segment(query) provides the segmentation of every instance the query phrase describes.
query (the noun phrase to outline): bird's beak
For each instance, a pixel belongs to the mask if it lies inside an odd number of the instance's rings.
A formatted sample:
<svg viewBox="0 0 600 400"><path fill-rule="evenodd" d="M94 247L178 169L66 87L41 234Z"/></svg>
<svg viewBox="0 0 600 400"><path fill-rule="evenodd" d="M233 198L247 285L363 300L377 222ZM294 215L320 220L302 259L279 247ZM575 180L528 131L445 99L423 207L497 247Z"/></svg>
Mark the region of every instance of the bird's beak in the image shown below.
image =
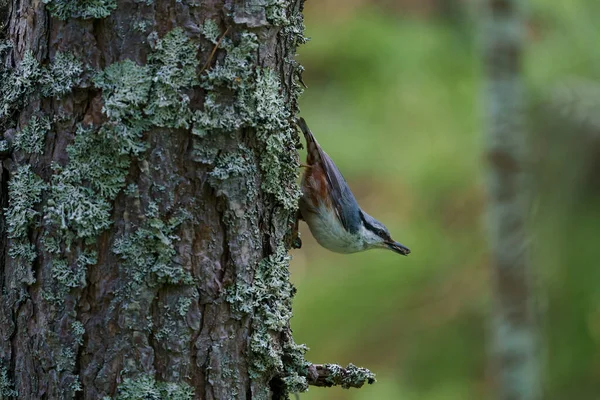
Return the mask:
<svg viewBox="0 0 600 400"><path fill-rule="evenodd" d="M386 247L395 252L406 256L407 255L411 253L410 249L401 244L397 242L392 241L390 242L386 242Z"/></svg>

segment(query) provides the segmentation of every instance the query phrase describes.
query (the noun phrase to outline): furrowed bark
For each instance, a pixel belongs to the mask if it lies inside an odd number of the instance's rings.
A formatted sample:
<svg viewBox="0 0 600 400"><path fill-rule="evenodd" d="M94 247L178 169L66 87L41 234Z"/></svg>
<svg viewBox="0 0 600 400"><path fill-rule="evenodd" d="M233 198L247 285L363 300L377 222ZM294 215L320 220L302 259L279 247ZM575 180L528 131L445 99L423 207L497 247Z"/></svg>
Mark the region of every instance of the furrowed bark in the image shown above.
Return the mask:
<svg viewBox="0 0 600 400"><path fill-rule="evenodd" d="M493 354L497 379L497 398L507 400L540 399L538 347L539 341L536 323L531 264L529 257L529 238L526 225L528 205L527 162L528 155L524 129L524 86L521 75L521 63L524 28L521 11L524 2L516 0L487 0L485 6L484 35L485 39L484 50L486 89L485 96L486 104L485 153L488 164L486 180L489 198L489 226L494 289L493 332Z"/></svg>
<svg viewBox="0 0 600 400"><path fill-rule="evenodd" d="M3 294L0 307L0 397L39 398L161 398L165 399L286 398L288 393L307 388L304 348L293 343L289 329L293 289L288 280L288 251L297 200L297 141L293 121L297 108L299 66L294 60L296 46L303 42L302 1L222 1L49 0L45 1L8 1L0 46L0 134L1 156L0 283Z"/></svg>

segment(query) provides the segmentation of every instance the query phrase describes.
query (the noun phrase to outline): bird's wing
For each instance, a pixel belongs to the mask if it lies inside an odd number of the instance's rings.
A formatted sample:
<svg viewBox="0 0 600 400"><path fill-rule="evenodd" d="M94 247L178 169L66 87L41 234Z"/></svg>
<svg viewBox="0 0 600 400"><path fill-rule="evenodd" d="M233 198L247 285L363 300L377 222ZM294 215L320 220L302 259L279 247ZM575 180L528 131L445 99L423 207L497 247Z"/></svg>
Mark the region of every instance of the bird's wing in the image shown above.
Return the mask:
<svg viewBox="0 0 600 400"><path fill-rule="evenodd" d="M307 144L307 148L309 159L309 163L320 163L325 174L330 191L330 196L335 210L342 224L347 231L354 233L358 231L360 224L360 216L359 212L360 208L354 196L341 173L333 161L322 149L314 137L303 118L299 118L298 124L304 134Z"/></svg>
<svg viewBox="0 0 600 400"><path fill-rule="evenodd" d="M319 148L323 166L328 183L330 187L332 201L340 220L347 231L354 233L358 231L360 224L360 208L354 196L344 178L339 170L332 160L323 150Z"/></svg>

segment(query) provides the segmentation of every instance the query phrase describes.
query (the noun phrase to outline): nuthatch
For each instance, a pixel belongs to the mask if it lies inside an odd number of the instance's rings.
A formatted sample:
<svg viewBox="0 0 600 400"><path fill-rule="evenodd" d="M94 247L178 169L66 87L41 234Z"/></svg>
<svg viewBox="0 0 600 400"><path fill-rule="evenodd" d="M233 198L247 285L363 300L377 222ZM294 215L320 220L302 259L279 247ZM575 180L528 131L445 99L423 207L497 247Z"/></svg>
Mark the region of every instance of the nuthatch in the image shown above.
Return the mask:
<svg viewBox="0 0 600 400"><path fill-rule="evenodd" d="M303 133L307 143L307 165L301 182L302 194L299 205L301 215L309 227L312 234L320 245L332 251L340 253L353 253L375 248L389 249L406 256L411 252L408 248L392 239L386 227L361 209L348 185L340 172L332 160L322 149L302 117L297 122Z"/></svg>

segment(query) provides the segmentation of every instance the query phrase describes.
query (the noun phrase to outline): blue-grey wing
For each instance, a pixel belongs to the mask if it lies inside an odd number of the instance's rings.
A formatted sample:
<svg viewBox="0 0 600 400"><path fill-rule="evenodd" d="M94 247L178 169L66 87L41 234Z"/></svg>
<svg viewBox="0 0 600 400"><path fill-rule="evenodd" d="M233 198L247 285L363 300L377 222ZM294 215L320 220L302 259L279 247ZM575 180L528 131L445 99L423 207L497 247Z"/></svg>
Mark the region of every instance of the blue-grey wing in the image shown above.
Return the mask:
<svg viewBox="0 0 600 400"><path fill-rule="evenodd" d="M360 227L360 208L353 194L341 173L330 157L319 147L319 151L327 181L329 185L331 193L330 193L333 205L345 229L352 233L356 233Z"/></svg>

